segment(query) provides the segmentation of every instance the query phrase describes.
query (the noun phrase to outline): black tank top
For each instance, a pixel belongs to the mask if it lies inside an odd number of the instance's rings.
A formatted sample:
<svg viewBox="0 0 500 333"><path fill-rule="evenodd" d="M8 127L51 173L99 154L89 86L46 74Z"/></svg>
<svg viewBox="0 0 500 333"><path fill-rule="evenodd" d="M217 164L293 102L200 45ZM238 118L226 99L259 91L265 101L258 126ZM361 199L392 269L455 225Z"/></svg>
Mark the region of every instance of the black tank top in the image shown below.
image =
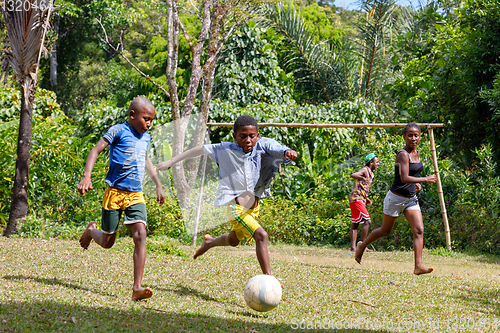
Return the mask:
<svg viewBox="0 0 500 333"><path fill-rule="evenodd" d="M390 190L395 193L407 197L412 197L416 195L416 189L415 184L411 184L403 183L400 177L399 167L396 163L395 168L395 174L394 181ZM422 162L413 163L410 156L408 153L409 159L409 176L418 177L423 170L423 166ZM402 152L404 150L400 150L398 154Z"/></svg>

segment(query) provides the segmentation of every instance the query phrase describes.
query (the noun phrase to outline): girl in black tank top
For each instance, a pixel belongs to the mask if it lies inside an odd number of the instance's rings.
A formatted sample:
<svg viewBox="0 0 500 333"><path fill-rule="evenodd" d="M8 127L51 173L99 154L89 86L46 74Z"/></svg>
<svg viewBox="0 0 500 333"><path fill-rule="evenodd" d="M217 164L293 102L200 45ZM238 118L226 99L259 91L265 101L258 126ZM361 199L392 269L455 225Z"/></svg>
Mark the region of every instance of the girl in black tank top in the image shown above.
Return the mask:
<svg viewBox="0 0 500 333"><path fill-rule="evenodd" d="M404 148L397 153L396 160L394 182L384 201L384 215L381 227L372 231L364 241L358 244L355 255L355 260L360 264L364 252L367 246L378 239L389 235L400 213L402 212L410 224L413 232L414 262L414 274L418 275L432 272L434 268L427 268L422 265L423 235L424 226L421 212L415 194L421 188L420 182L428 182L432 183L436 182L436 174L425 177L418 177L423 169L419 154L416 149L417 145L420 140L420 127L414 123L409 123L404 130L404 137L406 144Z"/></svg>
<svg viewBox="0 0 500 333"><path fill-rule="evenodd" d="M412 183L403 183L401 180L399 164L397 162L395 165L395 174L394 181L390 190L391 191L396 194L407 197L414 197L416 194L416 185ZM412 177L419 177L419 176L423 169L423 164L420 160L417 162L413 162L410 154L404 149L402 149L397 154L404 153L408 154L409 162L408 175ZM419 157L418 151L417 153L418 157ZM396 159L397 161L397 155Z"/></svg>

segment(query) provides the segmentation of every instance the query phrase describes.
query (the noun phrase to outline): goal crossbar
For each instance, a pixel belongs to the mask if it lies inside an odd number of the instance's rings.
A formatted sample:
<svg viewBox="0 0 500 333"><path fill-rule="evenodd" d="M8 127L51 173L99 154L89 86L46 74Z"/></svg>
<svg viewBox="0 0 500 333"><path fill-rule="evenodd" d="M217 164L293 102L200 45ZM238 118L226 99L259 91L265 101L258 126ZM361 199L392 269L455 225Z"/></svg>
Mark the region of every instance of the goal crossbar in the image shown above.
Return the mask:
<svg viewBox="0 0 500 333"><path fill-rule="evenodd" d="M401 128L406 126L408 124L396 123L389 123L367 124L320 124L298 123L258 123L258 127L282 127L305 128L364 128L368 127L379 128ZM444 123L417 123L421 127L427 128L440 127L444 127ZM209 122L206 126L213 127L233 127L235 123L213 123Z"/></svg>

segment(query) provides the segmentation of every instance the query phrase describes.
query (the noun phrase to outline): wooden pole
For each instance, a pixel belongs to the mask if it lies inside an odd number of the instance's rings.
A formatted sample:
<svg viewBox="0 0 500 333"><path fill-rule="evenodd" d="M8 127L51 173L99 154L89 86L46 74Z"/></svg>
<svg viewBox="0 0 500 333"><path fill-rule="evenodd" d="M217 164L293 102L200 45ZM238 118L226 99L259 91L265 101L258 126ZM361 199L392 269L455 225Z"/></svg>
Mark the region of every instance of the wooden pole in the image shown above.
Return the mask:
<svg viewBox="0 0 500 333"><path fill-rule="evenodd" d="M200 186L199 192L197 198L196 210L194 219L194 223L193 228L191 240L191 246L195 246L196 244L197 235L200 215L201 211L203 192L203 187L205 178L207 161L207 154L203 154L201 175ZM209 136L208 132L207 134L207 138ZM209 131L209 126L208 129Z"/></svg>
<svg viewBox="0 0 500 333"><path fill-rule="evenodd" d="M428 125L428 130L431 148L432 161L433 163L435 173L437 177L437 187L439 199L440 203L444 226L446 241L447 250L451 250L451 242L450 231L448 221L447 214L442 186L438 167L436 150L433 132L433 128Z"/></svg>
<svg viewBox="0 0 500 333"><path fill-rule="evenodd" d="M318 124L296 123L258 123L258 127L283 127L306 128L358 128L375 127L379 128L384 127L391 127L396 128L405 127L407 124L395 123L366 124ZM233 127L235 123L207 123L207 126L211 127ZM419 123L418 125L421 127L444 127L444 123Z"/></svg>

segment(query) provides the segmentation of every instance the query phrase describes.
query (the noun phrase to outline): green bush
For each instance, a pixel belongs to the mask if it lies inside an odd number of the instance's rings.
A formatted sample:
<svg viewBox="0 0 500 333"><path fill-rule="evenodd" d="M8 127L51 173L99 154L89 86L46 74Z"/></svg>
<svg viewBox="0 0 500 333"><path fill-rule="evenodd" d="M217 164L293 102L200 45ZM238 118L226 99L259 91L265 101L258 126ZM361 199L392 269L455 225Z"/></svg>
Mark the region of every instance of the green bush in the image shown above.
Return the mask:
<svg viewBox="0 0 500 333"><path fill-rule="evenodd" d="M160 235L183 240L185 240L189 237L185 234L185 229L180 208L175 198L167 196L165 203L161 206L157 203L155 197L147 196L146 201L148 216L148 234L153 235Z"/></svg>
<svg viewBox="0 0 500 333"><path fill-rule="evenodd" d="M48 218L40 217L35 214L31 214L26 217L28 218L18 226L19 232L17 236L27 238L49 238L72 239L79 239L81 232L73 225L71 225L57 222Z"/></svg>
<svg viewBox="0 0 500 333"><path fill-rule="evenodd" d="M99 189L103 188L106 163L101 159L96 163L93 174L94 186L94 191L90 191L84 198L77 193L77 185L81 178L86 158L88 153L92 147L92 135L82 138L76 136L77 128L64 114L58 104L54 93L46 90L39 90L37 94L34 109L30 167L28 187L28 201L30 217L26 220L25 225L20 227L21 234L32 237L37 235L56 236L73 233L66 230L84 225L91 219L95 219L95 214L90 213L95 209L93 202L99 200ZM8 213L10 209L11 192L15 170L17 131L18 125L6 128L4 135L0 136L0 160L3 166L0 170L0 202L6 203L0 206L0 230L5 227ZM12 103L12 107L0 110L0 119L6 114L15 119L19 114L17 92L9 88L0 91L0 102L5 106L7 102ZM46 227L55 231L44 232ZM102 179L102 184L95 179ZM35 217L41 221L34 221Z"/></svg>

